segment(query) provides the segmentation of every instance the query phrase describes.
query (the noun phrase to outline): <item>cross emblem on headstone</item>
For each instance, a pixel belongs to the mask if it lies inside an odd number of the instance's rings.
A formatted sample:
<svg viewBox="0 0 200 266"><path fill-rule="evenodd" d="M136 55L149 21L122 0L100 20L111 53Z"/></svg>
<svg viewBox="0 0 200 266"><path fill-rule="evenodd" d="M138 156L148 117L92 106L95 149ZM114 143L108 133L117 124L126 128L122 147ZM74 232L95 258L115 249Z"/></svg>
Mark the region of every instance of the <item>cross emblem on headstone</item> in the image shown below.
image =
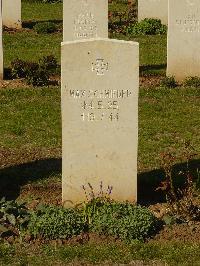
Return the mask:
<svg viewBox="0 0 200 266"><path fill-rule="evenodd" d="M100 59L96 59L96 63L92 63L92 71L95 71L96 73L96 75L104 75L107 70L108 72L108 63L106 63L105 64L104 59L98 58Z"/></svg>

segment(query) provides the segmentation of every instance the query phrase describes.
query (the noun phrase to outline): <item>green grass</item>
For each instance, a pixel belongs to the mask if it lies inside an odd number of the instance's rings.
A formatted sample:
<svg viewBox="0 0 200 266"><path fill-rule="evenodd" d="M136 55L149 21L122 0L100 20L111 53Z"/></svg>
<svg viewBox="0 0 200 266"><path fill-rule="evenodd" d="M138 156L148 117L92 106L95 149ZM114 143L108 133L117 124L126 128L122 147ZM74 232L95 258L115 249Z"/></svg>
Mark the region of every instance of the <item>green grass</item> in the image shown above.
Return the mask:
<svg viewBox="0 0 200 266"><path fill-rule="evenodd" d="M28 183L44 186L61 182L59 160L53 160L49 158L58 158L61 150L61 122L60 87L43 88L14 88L0 89L0 148L11 151L10 158L18 151L19 155L17 163L21 166L8 167L2 170L1 177L5 177L6 181L17 188ZM199 121L200 113L200 89L179 87L175 89L171 89L156 87L152 88L140 88L139 107L139 151L138 166L141 173L160 167L160 153L171 148L176 155L180 154L184 145L184 140L189 140L199 153L200 149L200 125ZM200 265L200 245L192 244L164 244L136 243L131 245L110 243L106 244L90 244L70 246L44 245L36 246L20 243L12 245L0 244L0 265L65 265L70 262L79 265L83 263L102 263L106 261L112 263L129 263L133 261L141 261L147 264L154 265L159 262L163 265ZM4 57L5 67L9 67L12 60L19 58L24 60L35 61L46 55L53 54L60 61L60 44L62 40L62 33L48 34L37 34L31 30L14 33L4 32ZM140 45L140 60L141 74L165 74L166 64L166 51L167 43L166 36L146 36L136 37L116 34L110 36L119 39L138 41ZM26 26L32 27L35 22L42 21L53 21L59 24L62 19L62 4L45 4L29 1L22 1L22 18ZM113 3L109 8L113 11L124 11L126 5ZM45 159L32 164L20 165L29 160L29 154L32 161L40 158ZM30 200L35 199L32 194ZM180 158L185 162L185 158Z"/></svg>
<svg viewBox="0 0 200 266"><path fill-rule="evenodd" d="M199 98L200 94L200 90L196 89L179 87L175 89L162 88L146 89L140 89L139 108L139 165L142 171L144 167L150 168L159 167L160 153L168 150L171 148L178 157L183 149L185 140L189 140L194 147L200 152L200 136L198 132L200 132L199 118L200 116L200 102Z"/></svg>
<svg viewBox="0 0 200 266"><path fill-rule="evenodd" d="M53 54L58 60L60 63L60 50L62 39L62 33L48 34L38 34L33 31L29 32L19 32L15 34L4 33L3 39L4 43L4 61L5 67L9 67L12 61L17 58L24 60L36 61L43 56ZM166 62L166 36L142 36L144 37L131 38L131 40L139 42L140 46L140 63L142 74L155 73L161 74L165 74ZM120 39L127 39L129 38L124 36L120 35L118 36L114 36Z"/></svg>
<svg viewBox="0 0 200 266"><path fill-rule="evenodd" d="M22 21L31 21L35 22L44 21L49 21L62 20L62 5L61 3L47 4L39 2L27 1L22 1Z"/></svg>
<svg viewBox="0 0 200 266"><path fill-rule="evenodd" d="M139 262L143 265L167 265L171 266L176 265L184 265L182 266L191 265L196 266L200 264L200 245L190 244L161 244L163 245L155 244L150 244L136 243L131 245L121 244L110 244L89 244L73 246L41 245L39 249L37 248L31 249L31 246L25 245L18 245L10 247L5 245L0 245L0 265L67 265L67 263L73 263L73 265L88 265L88 263L93 264L100 264L107 263L106 265L115 263L122 264L128 264L134 261L140 265Z"/></svg>
<svg viewBox="0 0 200 266"><path fill-rule="evenodd" d="M21 148L22 149L28 145L30 147L53 147L61 145L61 133L60 102L60 88L54 87L52 88L22 89L0 90L0 102L1 106L0 113L0 132L1 138L0 143L0 147Z"/></svg>
<svg viewBox="0 0 200 266"><path fill-rule="evenodd" d="M45 55L53 54L58 60L60 63L60 47L62 40L62 33L48 34L37 34L33 31L23 31L12 34L4 32L3 36L4 48L4 63L5 67L10 67L10 62L17 58L24 60L36 61L40 58ZM166 67L166 49L167 43L166 36L143 36L135 38L131 36L127 36L118 34L110 35L111 38L123 39L126 40L138 41L140 45L140 66L142 66L141 71L142 74L164 74ZM36 2L22 1L22 20L25 22L30 21L24 25L32 28L34 23L40 21L54 21L57 23L62 21L62 4L48 4ZM115 2L109 6L109 10L116 11L123 11L127 5Z"/></svg>
<svg viewBox="0 0 200 266"><path fill-rule="evenodd" d="M139 166L140 170L149 169L159 167L160 153L171 147L175 149L175 153L179 154L180 151L183 147L183 140L190 140L194 147L200 151L200 127L199 123L200 111L200 103L199 99L200 93L199 89L186 88L180 87L175 89L159 88L150 89L140 89L139 108ZM0 90L0 101L1 105L0 114L0 146L8 148L39 147L46 147L48 148L61 146L61 128L60 95L60 88L56 87L51 88L13 89Z"/></svg>
<svg viewBox="0 0 200 266"><path fill-rule="evenodd" d="M44 56L52 54L58 59L58 62L60 62L60 54L62 37L62 33L56 33L51 35L45 34L38 34L33 31L31 32L21 32L14 34L5 33L3 37L4 47L4 66L9 68L12 61L17 58L24 60L36 62L40 58Z"/></svg>

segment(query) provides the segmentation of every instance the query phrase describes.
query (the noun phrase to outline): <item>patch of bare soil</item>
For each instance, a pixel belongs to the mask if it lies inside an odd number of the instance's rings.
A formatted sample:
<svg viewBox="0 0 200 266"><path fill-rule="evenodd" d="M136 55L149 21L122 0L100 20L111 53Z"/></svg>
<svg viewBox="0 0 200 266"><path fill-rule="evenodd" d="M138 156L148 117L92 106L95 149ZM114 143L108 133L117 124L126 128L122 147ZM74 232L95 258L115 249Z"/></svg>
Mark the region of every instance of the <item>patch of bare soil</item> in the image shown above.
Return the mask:
<svg viewBox="0 0 200 266"><path fill-rule="evenodd" d="M140 79L140 87L149 88L155 87L159 87L160 85L160 83L163 78L162 76L141 76Z"/></svg>
<svg viewBox="0 0 200 266"><path fill-rule="evenodd" d="M161 230L161 231L156 234L154 238L149 241L152 242L165 242L163 243L170 242L183 242L200 243L200 221L191 221L187 223L186 223L167 225L165 225ZM159 203L149 206L149 208L157 218L161 218L167 213L168 207L167 203ZM196 204L200 204L199 199L196 203Z"/></svg>
<svg viewBox="0 0 200 266"><path fill-rule="evenodd" d="M3 27L3 31L11 34L14 34L18 32L20 33L21 32L29 32L32 30L28 28L22 28L18 29L14 28L10 28L5 26Z"/></svg>
<svg viewBox="0 0 200 266"><path fill-rule="evenodd" d="M0 89L13 88L13 89L18 88L27 88L32 86L28 85L27 84L24 80L25 79L14 79L12 80L0 80Z"/></svg>
<svg viewBox="0 0 200 266"><path fill-rule="evenodd" d="M149 241L152 242L165 242L163 243L170 242L182 242L196 243L200 244L200 222L190 222L187 224L188 223L179 224L175 224L170 226L166 226L155 236L153 240Z"/></svg>
<svg viewBox="0 0 200 266"><path fill-rule="evenodd" d="M26 183L21 186L19 194L18 199L28 202L28 207L31 209L35 209L39 203L54 205L62 205L62 201L61 194L62 196L61 182L52 180L52 181L37 183ZM33 149L33 148L25 150L8 149L0 148L0 169L4 170L10 167L15 166L22 166L28 163L30 170L32 171L32 167L31 163L36 161L36 168L44 167L38 163L46 158L48 160L52 158L61 158L61 148L48 149L42 148L44 149ZM200 243L200 222L190 222L188 223L180 224L176 224L169 226L164 226L161 231L157 233L153 239L149 240L151 242L160 242L166 243L167 241L174 242L187 242ZM72 239L67 240L66 244L71 243L82 243L90 241L94 243L104 241L109 241L112 239L102 236L100 237L95 234L91 234L89 235L82 235ZM168 207L166 203L156 203L148 207L153 212L156 217L161 218L165 215ZM52 160L48 164L52 165Z"/></svg>
<svg viewBox="0 0 200 266"><path fill-rule="evenodd" d="M26 206L30 209L35 209L39 204L56 205L62 205L62 188L61 183L52 183L47 185L40 184L42 185L32 184L28 184L22 187L18 199L25 201L31 198L32 200Z"/></svg>
<svg viewBox="0 0 200 266"><path fill-rule="evenodd" d="M0 81L0 89L10 88L31 88L32 86L27 84L24 79L14 79L12 80L6 80ZM143 76L141 77L140 78L140 87L147 88L151 88L160 86L160 82L163 77L161 76ZM56 86L60 85L60 75L54 75L50 77L50 85L56 85Z"/></svg>

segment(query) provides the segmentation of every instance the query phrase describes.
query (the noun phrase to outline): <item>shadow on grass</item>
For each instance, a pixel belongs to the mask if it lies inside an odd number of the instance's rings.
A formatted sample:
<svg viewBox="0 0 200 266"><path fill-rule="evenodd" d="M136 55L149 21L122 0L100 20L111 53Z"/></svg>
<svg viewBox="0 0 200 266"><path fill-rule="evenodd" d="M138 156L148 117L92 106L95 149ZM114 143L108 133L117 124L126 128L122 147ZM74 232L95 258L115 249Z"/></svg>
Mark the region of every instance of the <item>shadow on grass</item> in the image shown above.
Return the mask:
<svg viewBox="0 0 200 266"><path fill-rule="evenodd" d="M20 192L20 187L26 184L40 179L40 180L49 178L53 174L61 174L61 159L44 159L37 161L14 166L6 168L0 169L0 197L6 197L6 199L15 199L19 196ZM157 169L152 171L138 174L138 203L144 205L148 206L150 204L161 202L165 200L164 196L162 192L155 191L160 184L160 183L164 178L164 173L162 169ZM174 165L172 175L176 177L175 181L175 185L180 186L184 184L184 178L178 173L187 171L187 163ZM192 160L189 166L192 176L197 179L197 169L200 169L200 160Z"/></svg>
<svg viewBox="0 0 200 266"><path fill-rule="evenodd" d="M165 179L165 174L163 170L161 169L157 169L149 172L145 172L138 175L138 203L142 204L143 205L147 205L162 202L166 201L165 200L164 193L161 191L156 191L156 187L157 189L160 185L160 182ZM182 187L186 181L184 177L185 175L180 173L186 173L188 169L187 167L187 163L181 163L173 166L172 172L172 176L174 181L174 185L177 187ZM200 171L200 159L196 159L198 160L191 160L189 163L189 169L190 173L194 179L195 180L197 180L198 176L197 169L199 169ZM200 180L198 180L198 185L200 186L199 181L200 183Z"/></svg>
<svg viewBox="0 0 200 266"><path fill-rule="evenodd" d="M4 80L9 80L13 79L12 72L11 68L4 68Z"/></svg>
<svg viewBox="0 0 200 266"><path fill-rule="evenodd" d="M157 65L148 65L140 66L140 76L147 75L162 75L166 73L166 69L167 65L165 64L161 64Z"/></svg>
<svg viewBox="0 0 200 266"><path fill-rule="evenodd" d="M53 174L60 174L61 172L61 159L42 159L44 160L40 160L32 162L19 165L13 166L6 168L0 169L0 198L5 197L7 198L5 199L15 199L19 196L20 192L20 188L24 185L40 179L46 179Z"/></svg>
<svg viewBox="0 0 200 266"><path fill-rule="evenodd" d="M24 28L33 29L33 28L37 23L50 22L57 24L60 24L64 22L61 20L42 20L40 21L23 21L22 24L22 28Z"/></svg>

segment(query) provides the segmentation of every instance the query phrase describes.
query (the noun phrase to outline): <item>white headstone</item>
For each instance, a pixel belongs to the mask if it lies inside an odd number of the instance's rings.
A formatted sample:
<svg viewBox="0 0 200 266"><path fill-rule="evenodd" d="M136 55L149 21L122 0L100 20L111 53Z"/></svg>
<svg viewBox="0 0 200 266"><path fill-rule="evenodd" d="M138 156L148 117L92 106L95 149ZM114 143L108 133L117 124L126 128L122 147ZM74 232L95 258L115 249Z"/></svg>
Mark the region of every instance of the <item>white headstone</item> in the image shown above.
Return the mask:
<svg viewBox="0 0 200 266"><path fill-rule="evenodd" d="M108 0L63 0L63 41L70 41L86 39L95 38L97 37L106 38L108 37Z"/></svg>
<svg viewBox="0 0 200 266"><path fill-rule="evenodd" d="M2 35L2 0L0 0L0 79L3 79L3 50Z"/></svg>
<svg viewBox="0 0 200 266"><path fill-rule="evenodd" d="M168 48L167 71L167 76L175 76L176 80L180 81L190 76L200 76L200 0L180 0L169 0L169 14L168 37Z"/></svg>
<svg viewBox="0 0 200 266"><path fill-rule="evenodd" d="M138 43L121 41L106 39L92 39L82 41L66 42L62 43L61 63L62 71L62 132L63 158L62 162L63 168L62 173L63 177L63 202L67 204L71 201L74 205L79 202L85 200L84 192L82 186L90 183L97 194L101 181L104 187L113 186L113 190L111 197L120 201L137 201L137 157L138 135L138 98L139 76L139 47Z"/></svg>
<svg viewBox="0 0 200 266"><path fill-rule="evenodd" d="M18 29L21 28L22 24L21 23L21 0L2 0L2 4L3 20L3 25L9 28L14 28Z"/></svg>
<svg viewBox="0 0 200 266"><path fill-rule="evenodd" d="M140 21L146 18L152 18L161 19L161 22L166 25L168 24L168 0L138 0L138 21ZM179 0L181 1L183 0Z"/></svg>

